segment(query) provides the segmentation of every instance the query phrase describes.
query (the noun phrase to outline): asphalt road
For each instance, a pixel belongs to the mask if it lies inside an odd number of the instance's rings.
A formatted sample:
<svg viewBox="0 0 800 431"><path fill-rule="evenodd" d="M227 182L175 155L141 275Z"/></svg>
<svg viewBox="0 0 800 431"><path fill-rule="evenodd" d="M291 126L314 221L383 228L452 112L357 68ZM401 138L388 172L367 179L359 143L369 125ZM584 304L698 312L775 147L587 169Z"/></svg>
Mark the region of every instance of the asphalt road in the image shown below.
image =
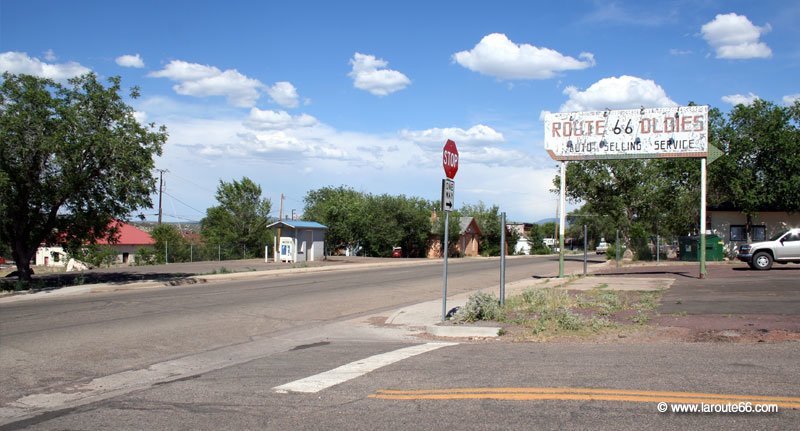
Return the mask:
<svg viewBox="0 0 800 431"><path fill-rule="evenodd" d="M295 333L301 330L312 331L326 324L391 310L404 306L441 297L442 265L435 262L423 261L418 264L331 272L270 275L248 280L140 290L90 294L0 304L0 404L11 402L27 394L59 390L73 384L173 359L257 340L279 338L301 338ZM448 294L467 292L499 283L499 262L495 259L464 259L450 261ZM557 262L550 257L527 257L507 260L507 281L557 273ZM581 264L570 261L569 268L577 270Z"/></svg>
<svg viewBox="0 0 800 431"><path fill-rule="evenodd" d="M469 429L793 429L800 418L800 368L797 363L799 343L574 343L522 344L491 342L451 345L381 366L314 393L277 393L275 387L345 366L365 367L373 357L427 342L363 323L371 315L387 315L392 309L441 296L441 265L422 262L418 265L262 277L252 280L83 295L0 304L0 420L0 430L25 429ZM757 402L767 396L783 401L778 414L697 414L657 413L658 401ZM450 266L449 293L454 294L497 284L497 260L459 260ZM508 260L507 281L556 274L557 260L532 257ZM568 271L580 271L580 262L568 262ZM400 390L405 398L385 395Z"/></svg>
<svg viewBox="0 0 800 431"><path fill-rule="evenodd" d="M795 429L800 418L798 409L780 408L778 413L700 414L658 413L657 403L677 397L667 393L678 392L684 397L704 394L690 402L706 402L711 395L732 397L731 403L752 402L764 397L786 397L796 403L800 381L796 360L796 344L714 344L708 343L654 344L509 344L505 343L463 344L443 348L389 365L317 393L276 393L272 388L283 383L406 346L402 343L335 341L287 350L243 364L168 383L10 425L0 429L63 430L126 429L177 430L261 429L268 430L476 430L587 429L628 430L651 429L675 430L696 429ZM612 393L594 400L570 394L588 389ZM380 396L398 390L411 396L407 399ZM539 395L556 390L567 395L535 399ZM434 393L435 400L419 396Z"/></svg>

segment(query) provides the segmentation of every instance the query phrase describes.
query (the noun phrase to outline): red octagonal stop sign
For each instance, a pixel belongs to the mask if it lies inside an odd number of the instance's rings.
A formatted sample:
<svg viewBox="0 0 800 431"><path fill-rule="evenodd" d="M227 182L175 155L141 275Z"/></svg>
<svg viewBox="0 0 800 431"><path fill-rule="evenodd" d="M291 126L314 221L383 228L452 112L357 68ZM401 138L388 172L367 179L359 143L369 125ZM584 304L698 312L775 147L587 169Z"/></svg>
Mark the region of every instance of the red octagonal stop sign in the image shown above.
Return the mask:
<svg viewBox="0 0 800 431"><path fill-rule="evenodd" d="M446 177L453 180L458 170L459 154L456 145L454 141L448 139L443 149L443 166Z"/></svg>

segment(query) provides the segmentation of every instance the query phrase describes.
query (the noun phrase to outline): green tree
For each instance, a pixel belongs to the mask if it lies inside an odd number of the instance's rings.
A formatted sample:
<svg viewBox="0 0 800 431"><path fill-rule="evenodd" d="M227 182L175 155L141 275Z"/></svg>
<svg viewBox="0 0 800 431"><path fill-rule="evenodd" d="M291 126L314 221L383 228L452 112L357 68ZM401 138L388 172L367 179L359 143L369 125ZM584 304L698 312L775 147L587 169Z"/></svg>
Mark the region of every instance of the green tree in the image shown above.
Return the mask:
<svg viewBox="0 0 800 431"><path fill-rule="evenodd" d="M410 198L403 195L395 196L385 194L377 196L368 196L366 211L369 229L364 232L364 245L365 251L369 256L390 257L394 246L401 246L406 256L424 256L431 231L431 210L429 202L419 198Z"/></svg>
<svg viewBox="0 0 800 431"><path fill-rule="evenodd" d="M244 176L241 181L224 182L220 180L216 194L219 205L207 209L206 217L201 220L201 234L208 244L221 244L225 246L235 246L237 251L242 249L257 256L266 244L271 244L272 234L266 227L270 219L271 203L269 199L262 199L262 190L260 186Z"/></svg>
<svg viewBox="0 0 800 431"><path fill-rule="evenodd" d="M622 241L629 245L632 238L640 238L654 234L658 230L665 234L671 231L686 231L697 225L699 214L700 165L696 159L662 159L636 160L597 160L569 163L567 170L567 197L574 202L584 202L592 213L602 216L597 227L606 238L618 228ZM558 184L559 178L554 183Z"/></svg>
<svg viewBox="0 0 800 431"><path fill-rule="evenodd" d="M151 237L154 239L155 243L153 251L154 257L154 261L159 263L174 262L186 262L190 260L190 251L188 242L186 241L180 231L176 226L169 224L162 224L155 227L151 233Z"/></svg>
<svg viewBox="0 0 800 431"><path fill-rule="evenodd" d="M749 234L752 217L765 208L793 212L800 211L800 128L800 101L791 106L778 106L765 100L756 100L750 105L736 105L726 118L715 111L715 121L710 121L712 141L726 154L709 167L709 204L730 204L747 216L747 230Z"/></svg>
<svg viewBox="0 0 800 431"><path fill-rule="evenodd" d="M134 110L122 100L119 76L109 78L109 87L103 86L92 73L69 80L67 85L28 75L16 75L5 73L0 88L0 241L9 246L22 280L30 280L30 261L41 243L63 244L71 251L110 235L109 222L114 219L123 219L138 209L152 207L151 194L155 189L155 180L151 174L154 167L154 156L159 155L167 136L165 127L156 128L154 124L144 127L134 118ZM129 96L136 99L140 94L135 87Z"/></svg>
<svg viewBox="0 0 800 431"><path fill-rule="evenodd" d="M543 242L544 238L552 235L552 226L547 226L550 224L533 224L528 233L528 242L531 248L531 254L548 254L551 252L549 247L545 246Z"/></svg>
<svg viewBox="0 0 800 431"><path fill-rule="evenodd" d="M356 252L361 246L367 224L366 213L367 195L344 186L336 187L326 187L308 192L304 199L305 204L303 217L307 220L316 221L328 227L326 235L326 250L329 255L339 249L348 249Z"/></svg>

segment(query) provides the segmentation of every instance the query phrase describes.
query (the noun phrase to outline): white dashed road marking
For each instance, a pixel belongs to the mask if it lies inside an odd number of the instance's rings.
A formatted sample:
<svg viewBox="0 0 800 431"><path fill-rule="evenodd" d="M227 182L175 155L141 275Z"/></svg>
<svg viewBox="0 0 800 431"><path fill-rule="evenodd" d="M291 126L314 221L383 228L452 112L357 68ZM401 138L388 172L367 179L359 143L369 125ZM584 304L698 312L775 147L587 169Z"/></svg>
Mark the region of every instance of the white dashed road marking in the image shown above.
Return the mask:
<svg viewBox="0 0 800 431"><path fill-rule="evenodd" d="M414 356L444 347L456 345L459 343L428 343L399 349L394 351L376 355L344 365L334 369L272 388L275 392L282 393L296 392L307 393L315 393L330 387L364 375L377 369Z"/></svg>

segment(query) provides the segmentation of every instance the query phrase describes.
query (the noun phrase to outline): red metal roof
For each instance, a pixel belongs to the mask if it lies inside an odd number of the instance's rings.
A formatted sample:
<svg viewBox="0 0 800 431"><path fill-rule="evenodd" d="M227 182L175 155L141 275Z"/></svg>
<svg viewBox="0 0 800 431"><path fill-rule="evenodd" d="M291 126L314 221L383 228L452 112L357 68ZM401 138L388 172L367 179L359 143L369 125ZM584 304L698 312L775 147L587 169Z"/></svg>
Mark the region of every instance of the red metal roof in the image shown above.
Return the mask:
<svg viewBox="0 0 800 431"><path fill-rule="evenodd" d="M117 220L116 225L118 236L118 242L111 243L114 245L154 245L155 241L148 233L128 224ZM97 244L104 245L109 244L107 238L97 239Z"/></svg>

